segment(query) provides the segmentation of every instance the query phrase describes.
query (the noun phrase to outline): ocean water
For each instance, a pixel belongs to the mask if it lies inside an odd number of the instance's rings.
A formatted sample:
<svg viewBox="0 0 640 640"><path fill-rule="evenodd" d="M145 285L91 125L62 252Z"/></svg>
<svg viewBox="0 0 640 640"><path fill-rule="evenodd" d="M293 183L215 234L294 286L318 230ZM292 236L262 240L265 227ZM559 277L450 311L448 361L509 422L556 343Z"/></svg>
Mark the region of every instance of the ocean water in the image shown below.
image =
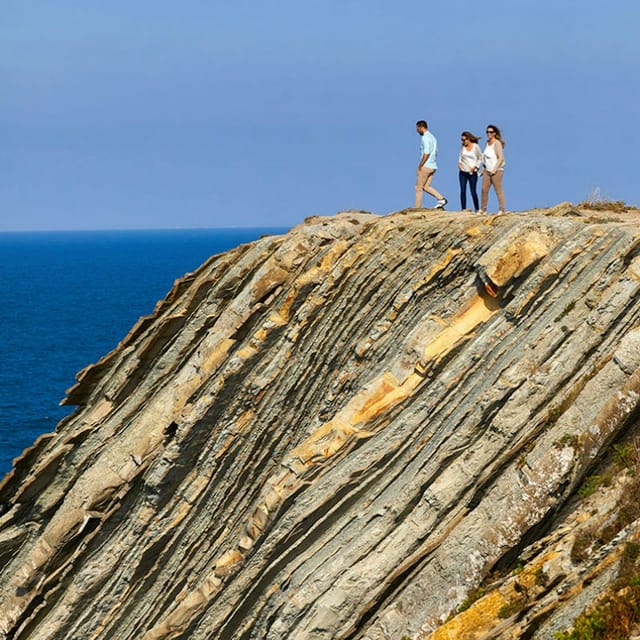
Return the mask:
<svg viewBox="0 0 640 640"><path fill-rule="evenodd" d="M141 316L151 313L157 301L165 297L176 279L195 269L211 256L269 233L283 233L281 228L199 230L0 233L0 479L11 468L13 459L34 442L38 435L54 430L56 423L75 408L58 406L66 390L74 384L76 373L112 350Z"/></svg>

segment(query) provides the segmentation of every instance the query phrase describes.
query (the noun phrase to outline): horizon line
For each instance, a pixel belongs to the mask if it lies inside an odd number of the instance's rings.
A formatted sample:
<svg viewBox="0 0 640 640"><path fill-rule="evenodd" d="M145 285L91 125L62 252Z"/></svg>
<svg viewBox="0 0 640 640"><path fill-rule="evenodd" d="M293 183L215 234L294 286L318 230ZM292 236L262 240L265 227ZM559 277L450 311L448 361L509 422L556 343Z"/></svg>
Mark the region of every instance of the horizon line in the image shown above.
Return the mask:
<svg viewBox="0 0 640 640"><path fill-rule="evenodd" d="M135 232L158 231L199 231L222 230L237 231L241 230L264 229L291 229L293 225L249 226L230 226L208 227L147 227L115 228L96 228L66 229L0 229L0 234L35 233L72 233Z"/></svg>

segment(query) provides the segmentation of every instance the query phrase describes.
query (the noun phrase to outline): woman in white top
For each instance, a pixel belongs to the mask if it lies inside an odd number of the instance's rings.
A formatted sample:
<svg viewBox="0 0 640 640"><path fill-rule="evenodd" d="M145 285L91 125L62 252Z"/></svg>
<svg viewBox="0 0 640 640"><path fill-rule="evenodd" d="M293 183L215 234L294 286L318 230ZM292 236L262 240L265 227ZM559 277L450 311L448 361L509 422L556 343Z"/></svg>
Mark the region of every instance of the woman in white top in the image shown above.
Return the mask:
<svg viewBox="0 0 640 640"><path fill-rule="evenodd" d="M466 211L466 192L467 184L469 184L470 190L474 205L474 210L478 213L479 205L477 191L477 181L481 164L482 164L483 156L478 144L479 138L465 130L461 135L461 141L462 143L458 161L460 190L461 209Z"/></svg>
<svg viewBox="0 0 640 640"><path fill-rule="evenodd" d="M483 155L484 170L482 186L482 202L481 213L486 212L489 190L491 186L493 186L499 201L499 214L503 214L505 210L504 195L502 185L504 172L505 160L503 151L505 143L498 128L494 125L488 125L486 132L488 139Z"/></svg>

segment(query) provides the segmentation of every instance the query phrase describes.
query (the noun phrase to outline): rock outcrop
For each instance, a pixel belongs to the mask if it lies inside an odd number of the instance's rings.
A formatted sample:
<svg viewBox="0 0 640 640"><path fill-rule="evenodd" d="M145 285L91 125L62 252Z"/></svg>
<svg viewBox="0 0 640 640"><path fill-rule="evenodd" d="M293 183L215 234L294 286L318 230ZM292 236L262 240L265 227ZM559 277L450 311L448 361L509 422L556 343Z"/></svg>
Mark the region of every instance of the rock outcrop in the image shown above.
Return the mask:
<svg viewBox="0 0 640 640"><path fill-rule="evenodd" d="M78 409L24 453L0 486L0 638L33 640L302 639L552 638L588 608L635 596L640 519L634 492L640 389L640 212L594 214L568 205L496 217L416 210L380 217L358 211L309 220L282 236L270 236L219 255L179 281L150 317L142 318L114 351L80 373L65 402Z"/></svg>

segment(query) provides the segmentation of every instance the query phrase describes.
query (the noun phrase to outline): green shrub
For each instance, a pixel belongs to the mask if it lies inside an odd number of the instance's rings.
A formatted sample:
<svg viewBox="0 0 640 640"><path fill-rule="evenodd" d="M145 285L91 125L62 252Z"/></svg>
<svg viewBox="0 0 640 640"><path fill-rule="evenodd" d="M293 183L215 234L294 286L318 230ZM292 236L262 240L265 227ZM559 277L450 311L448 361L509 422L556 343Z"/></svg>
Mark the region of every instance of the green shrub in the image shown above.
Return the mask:
<svg viewBox="0 0 640 640"><path fill-rule="evenodd" d="M634 447L630 444L619 445L621 444L616 444L613 446L614 450L614 459L616 464L620 467L630 469L636 464Z"/></svg>
<svg viewBox="0 0 640 640"><path fill-rule="evenodd" d="M509 618L516 613L521 610L522 606L522 602L511 602L504 605L499 609L497 613L497 617L501 619Z"/></svg>
<svg viewBox="0 0 640 640"><path fill-rule="evenodd" d="M467 598L462 602L458 608L458 613L461 613L471 607L472 604L484 596L486 592L484 588L479 587L468 594Z"/></svg>
<svg viewBox="0 0 640 640"><path fill-rule="evenodd" d="M587 477L582 485L578 491L578 495L582 498L586 498L592 495L596 490L602 483L602 477L598 475L593 475Z"/></svg>

